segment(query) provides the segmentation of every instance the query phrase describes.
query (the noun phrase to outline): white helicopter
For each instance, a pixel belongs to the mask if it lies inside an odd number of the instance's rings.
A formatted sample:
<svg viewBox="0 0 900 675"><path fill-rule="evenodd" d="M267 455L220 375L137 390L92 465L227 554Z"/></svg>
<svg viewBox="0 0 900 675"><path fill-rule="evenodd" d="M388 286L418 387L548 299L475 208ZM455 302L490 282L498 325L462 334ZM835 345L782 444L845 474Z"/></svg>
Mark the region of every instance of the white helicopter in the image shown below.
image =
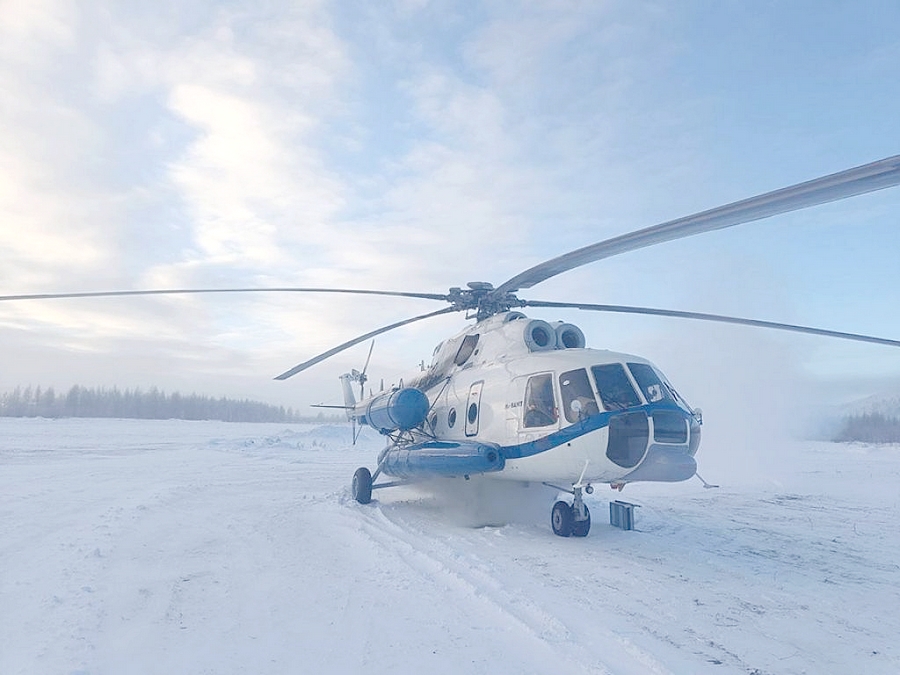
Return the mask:
<svg viewBox="0 0 900 675"><path fill-rule="evenodd" d="M571 500L557 500L551 511L552 530L559 536L587 536L592 519L582 497L600 483L619 488L636 481L684 481L698 474L694 457L700 444L702 413L689 405L655 365L639 356L587 348L583 332L574 324L527 318L518 308L559 308L663 316L755 326L900 347L899 340L737 317L641 307L519 299L515 292L582 265L644 247L882 189L900 184L899 155L599 242L532 267L495 288L488 282L470 282L465 289L454 286L447 294L329 288L168 289L0 296L0 300L206 293L281 292L334 293L422 298L446 302L451 306L373 330L325 352L275 377L282 381L346 349L404 325L456 311L477 322L436 346L431 364L394 388L363 398L367 367L341 376L346 416L355 424L368 425L387 437L387 446L379 453L374 471L362 466L353 474L352 495L360 504L370 503L373 490L433 477L468 478L476 474L501 480L543 483L571 495ZM353 384L359 384L361 401L355 398ZM382 474L394 480L376 483Z"/></svg>
<svg viewBox="0 0 900 675"><path fill-rule="evenodd" d="M700 442L701 412L690 407L654 365L638 356L585 348L585 334L574 324L530 319L518 311L505 311L491 316L436 346L431 366L403 385L356 402L351 382L365 383L364 372L341 375L347 415L354 423L369 425L388 437L389 443L379 456L374 474L363 466L353 475L352 496L362 504L370 503L372 490L434 476L466 478L478 474L506 480L544 483L572 495L571 503L561 500L552 507L552 530L560 536L586 536L590 528L590 514L581 493L593 491L592 483L607 483L620 490L629 481L682 481L696 474L695 454ZM381 472L400 481L374 484Z"/></svg>

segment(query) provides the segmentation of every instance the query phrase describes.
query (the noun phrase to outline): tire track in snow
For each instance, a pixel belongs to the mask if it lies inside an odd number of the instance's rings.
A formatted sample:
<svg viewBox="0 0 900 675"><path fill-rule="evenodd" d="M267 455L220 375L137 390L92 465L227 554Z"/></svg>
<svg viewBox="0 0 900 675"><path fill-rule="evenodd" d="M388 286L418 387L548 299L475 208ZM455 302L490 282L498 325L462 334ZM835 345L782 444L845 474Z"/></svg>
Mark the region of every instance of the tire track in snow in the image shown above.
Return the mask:
<svg viewBox="0 0 900 675"><path fill-rule="evenodd" d="M377 502L372 507L360 507L360 529L375 544L384 550L401 554L408 567L424 578L472 601L487 604L494 612L550 649L561 668L572 667L578 672L617 675L635 675L644 674L671 675L672 671L660 662L650 653L610 630L604 628L600 644L591 644L590 649L578 641L574 632L564 620L515 589L497 575L498 570L490 561L473 553L470 546L454 546L411 522L395 511L390 513ZM462 528L449 536L460 544L467 538ZM346 494L342 501L352 509L355 505ZM446 525L440 524L436 531L446 534Z"/></svg>

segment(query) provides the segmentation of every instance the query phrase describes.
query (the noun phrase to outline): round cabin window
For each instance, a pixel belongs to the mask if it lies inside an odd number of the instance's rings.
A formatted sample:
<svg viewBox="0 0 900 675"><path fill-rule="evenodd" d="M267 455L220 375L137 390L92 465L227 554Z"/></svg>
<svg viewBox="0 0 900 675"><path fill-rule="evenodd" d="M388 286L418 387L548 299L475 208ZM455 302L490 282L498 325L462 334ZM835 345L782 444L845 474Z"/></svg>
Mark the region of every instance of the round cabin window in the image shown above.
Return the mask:
<svg viewBox="0 0 900 675"><path fill-rule="evenodd" d="M456 413L455 408L451 408L448 414L448 425L450 428L454 427L456 420Z"/></svg>
<svg viewBox="0 0 900 675"><path fill-rule="evenodd" d="M477 404L473 402L468 409L467 418L469 423L472 424L476 421L478 413L478 408Z"/></svg>

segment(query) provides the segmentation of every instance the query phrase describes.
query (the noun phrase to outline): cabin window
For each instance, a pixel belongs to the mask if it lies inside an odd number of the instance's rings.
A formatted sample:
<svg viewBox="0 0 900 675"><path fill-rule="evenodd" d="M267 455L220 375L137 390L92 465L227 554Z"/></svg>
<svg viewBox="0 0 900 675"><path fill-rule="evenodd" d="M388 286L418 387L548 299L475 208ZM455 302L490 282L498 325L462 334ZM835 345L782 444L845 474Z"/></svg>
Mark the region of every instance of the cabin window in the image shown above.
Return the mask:
<svg viewBox="0 0 900 675"><path fill-rule="evenodd" d="M662 443L673 443L682 444L688 442L688 433L687 422L680 412L665 410L655 410L652 415L654 430L654 441Z"/></svg>
<svg viewBox="0 0 900 675"><path fill-rule="evenodd" d="M448 424L449 428L453 428L455 425L457 414L455 408L451 408L448 414Z"/></svg>
<svg viewBox="0 0 900 675"><path fill-rule="evenodd" d="M467 417L469 424L474 424L477 418L478 414L478 408L477 404L473 402L469 406L468 410Z"/></svg>
<svg viewBox="0 0 900 675"><path fill-rule="evenodd" d="M573 423L592 415L599 414L599 409L585 368L562 373L559 377L560 388L564 413L567 421Z"/></svg>
<svg viewBox="0 0 900 675"><path fill-rule="evenodd" d="M673 400L669 391L653 368L649 364L633 363L627 363L628 367L648 403L653 403L665 400Z"/></svg>
<svg viewBox="0 0 900 675"><path fill-rule="evenodd" d="M551 374L543 374L530 377L526 386L524 411L524 427L541 427L555 424L558 419L558 413L556 405Z"/></svg>
<svg viewBox="0 0 900 675"><path fill-rule="evenodd" d="M475 334L473 335L468 335L464 338L454 359L454 363L458 366L462 366L470 357L474 351L479 340L479 334Z"/></svg>
<svg viewBox="0 0 900 675"><path fill-rule="evenodd" d="M617 363L592 366L591 370L594 376L601 399L605 409L610 411L623 410L627 408L640 405L641 401L629 379L622 364Z"/></svg>

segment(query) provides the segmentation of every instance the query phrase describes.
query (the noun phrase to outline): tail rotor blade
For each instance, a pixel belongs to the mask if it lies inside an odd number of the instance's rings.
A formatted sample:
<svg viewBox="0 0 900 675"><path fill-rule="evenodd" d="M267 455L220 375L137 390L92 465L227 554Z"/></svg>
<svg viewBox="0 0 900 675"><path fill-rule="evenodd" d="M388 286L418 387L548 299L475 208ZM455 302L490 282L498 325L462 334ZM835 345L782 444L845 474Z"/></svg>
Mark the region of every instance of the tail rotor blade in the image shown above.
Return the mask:
<svg viewBox="0 0 900 675"><path fill-rule="evenodd" d="M359 375L358 379L360 386L360 401L365 397L364 392L364 387L367 380L366 372L374 349L375 340L373 339L370 345L370 348L362 371Z"/></svg>
<svg viewBox="0 0 900 675"><path fill-rule="evenodd" d="M370 348L364 366L363 371L363 375L366 372L371 358L374 347L375 342L374 338L370 344Z"/></svg>

